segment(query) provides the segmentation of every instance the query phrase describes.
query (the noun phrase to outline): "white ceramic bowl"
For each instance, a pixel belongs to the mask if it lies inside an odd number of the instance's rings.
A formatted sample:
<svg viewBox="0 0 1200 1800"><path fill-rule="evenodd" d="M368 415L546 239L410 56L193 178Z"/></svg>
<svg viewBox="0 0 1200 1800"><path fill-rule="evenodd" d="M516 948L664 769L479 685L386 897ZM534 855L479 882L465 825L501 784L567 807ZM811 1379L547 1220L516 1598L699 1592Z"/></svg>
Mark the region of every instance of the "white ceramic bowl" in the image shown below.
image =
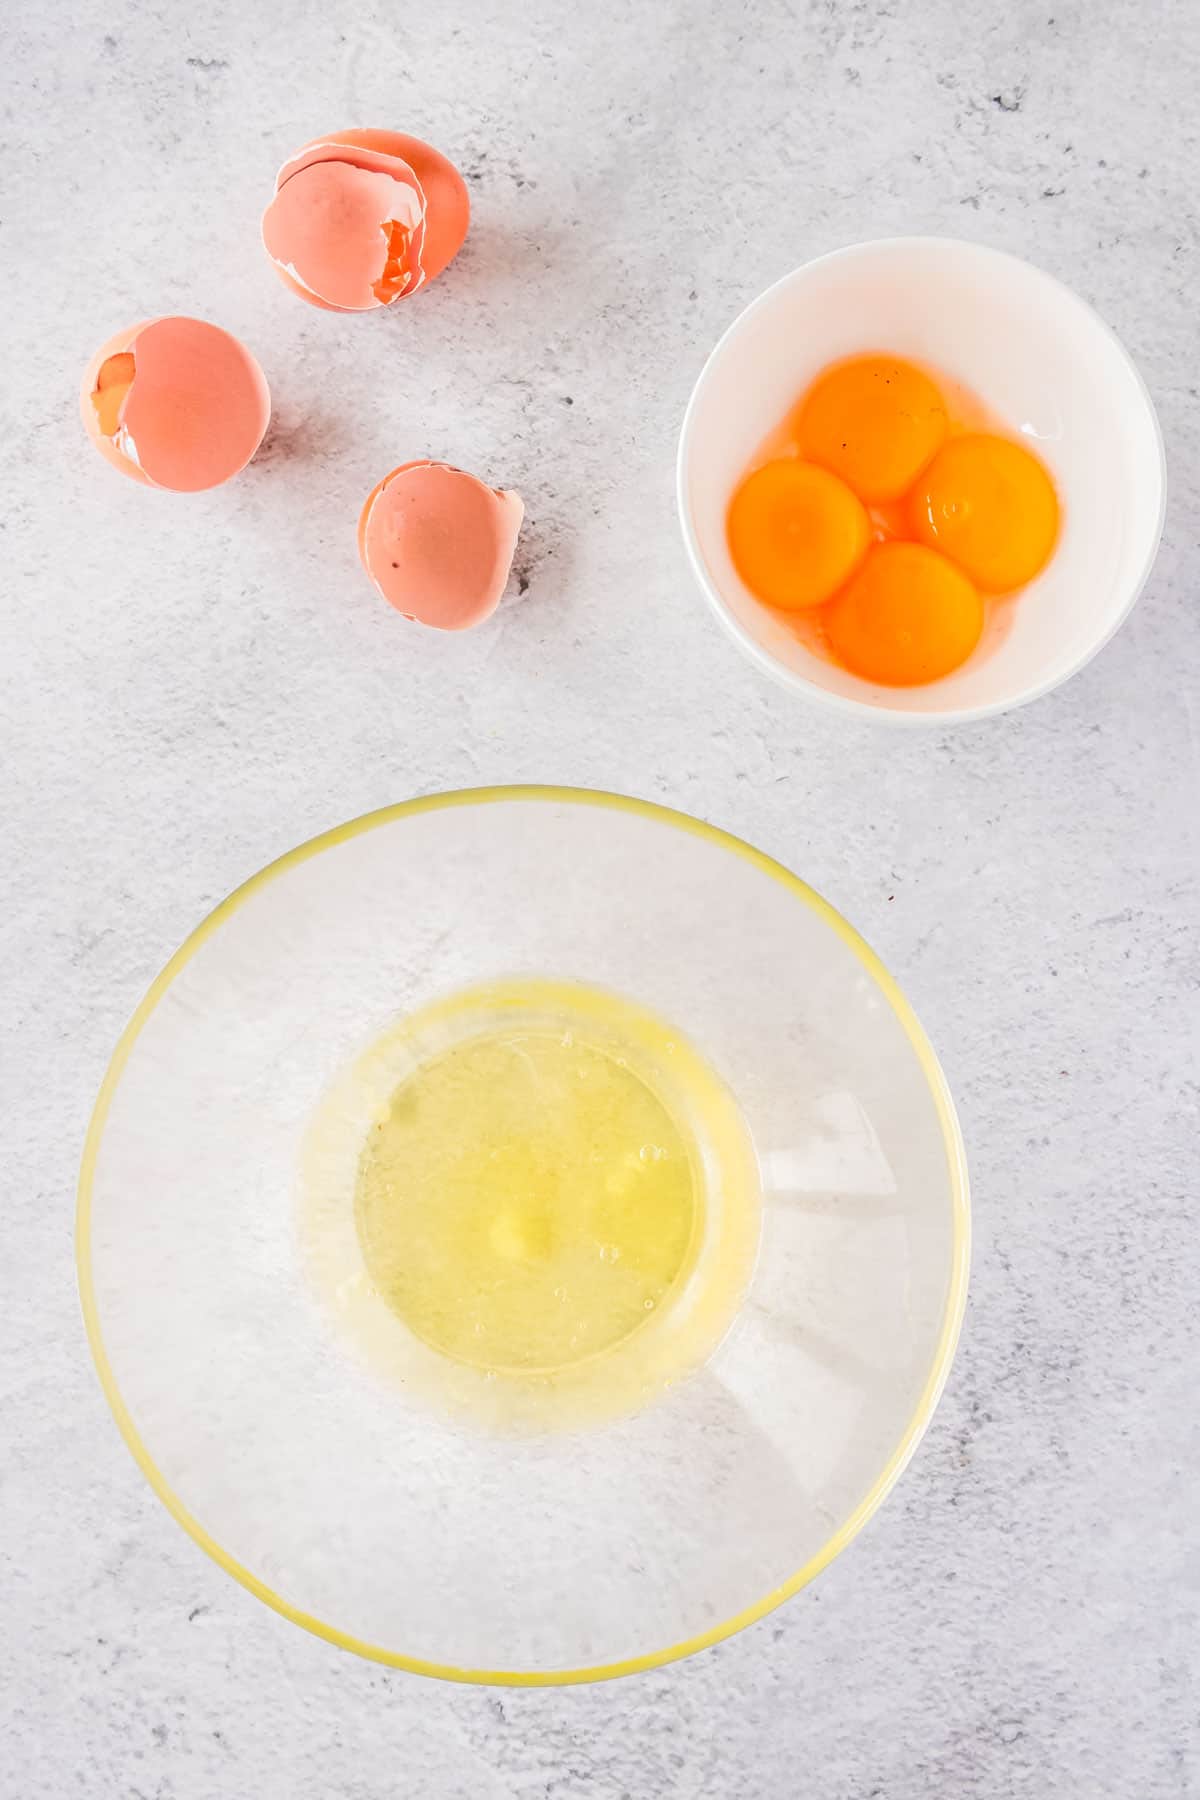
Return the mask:
<svg viewBox="0 0 1200 1800"><path fill-rule="evenodd" d="M873 241L831 253L781 279L747 308L721 338L700 375L685 415L678 453L678 501L684 540L701 586L721 622L752 660L794 690L838 710L898 723L947 723L989 716L1045 694L1083 667L1125 620L1148 576L1159 544L1165 504L1165 468L1161 435L1151 400L1134 365L1113 333L1079 297L1041 270L996 249L953 239L915 237ZM827 663L798 642L784 620L760 606L739 579L728 553L725 524L730 497L763 440L826 364L845 355L881 349L916 359L971 389L990 411L1027 437L1052 470L1063 507L1062 537L1051 563L1010 607L964 667L934 684L910 689L880 687Z"/></svg>

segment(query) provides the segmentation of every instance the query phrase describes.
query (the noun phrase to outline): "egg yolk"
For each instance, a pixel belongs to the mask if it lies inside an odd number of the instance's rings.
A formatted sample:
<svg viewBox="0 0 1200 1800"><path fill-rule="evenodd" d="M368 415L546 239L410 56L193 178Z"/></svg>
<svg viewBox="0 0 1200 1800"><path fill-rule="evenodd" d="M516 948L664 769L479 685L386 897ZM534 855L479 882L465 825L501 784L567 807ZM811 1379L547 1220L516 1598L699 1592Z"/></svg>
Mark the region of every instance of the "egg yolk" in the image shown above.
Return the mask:
<svg viewBox="0 0 1200 1800"><path fill-rule="evenodd" d="M910 524L919 540L950 555L981 589L995 593L1005 592L1029 582L1049 560L1058 532L1058 503L1053 485L1043 465L1031 452L1007 438L986 434L969 434L951 439L942 447L919 482L910 499Z"/></svg>
<svg viewBox="0 0 1200 1800"><path fill-rule="evenodd" d="M867 505L880 500L897 500L909 489L946 436L946 404L936 386L921 369L895 356L856 356L854 361L837 364L812 385L798 418L802 453L842 478Z"/></svg>
<svg viewBox="0 0 1200 1800"><path fill-rule="evenodd" d="M946 437L948 422L944 401L935 383L916 366L894 357L869 356L836 365L817 380L801 406L798 424L801 453L841 477L865 503L891 501L904 495Z"/></svg>
<svg viewBox="0 0 1200 1800"><path fill-rule="evenodd" d="M817 605L830 597L851 575L868 549L870 525L862 504L842 482L823 469L792 457L770 462L754 471L736 491L728 514L728 540L733 562L744 583L761 601L784 610L797 610Z"/></svg>
<svg viewBox="0 0 1200 1800"><path fill-rule="evenodd" d="M858 574L831 604L824 619L829 643L838 660L851 672L870 681L893 686L918 685L944 676L964 662L978 643L983 627L983 602L967 577L940 553L918 544L895 542L873 546Z"/></svg>
<svg viewBox="0 0 1200 1800"><path fill-rule="evenodd" d="M100 431L107 437L114 437L118 431L121 406L132 384L135 373L135 358L131 352L121 352L108 357L101 366L96 377L96 385L92 395L92 404L95 410Z"/></svg>

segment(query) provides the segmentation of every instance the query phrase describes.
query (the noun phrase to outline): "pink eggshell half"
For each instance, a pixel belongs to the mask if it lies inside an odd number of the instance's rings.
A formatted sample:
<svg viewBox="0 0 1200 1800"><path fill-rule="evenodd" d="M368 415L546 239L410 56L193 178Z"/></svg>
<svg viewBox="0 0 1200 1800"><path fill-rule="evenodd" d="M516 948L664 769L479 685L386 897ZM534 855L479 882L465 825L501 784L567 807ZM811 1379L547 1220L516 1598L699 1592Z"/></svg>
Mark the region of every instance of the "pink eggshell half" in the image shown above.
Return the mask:
<svg viewBox="0 0 1200 1800"><path fill-rule="evenodd" d="M250 461L261 442L270 418L270 395L262 370L250 352L232 335L206 321L171 315L129 329L110 340L93 357L84 376L80 406L89 437L109 462L129 476L151 486L183 492L210 489L233 477ZM132 354L135 373L119 410L116 433L108 435L102 430L93 400L101 368L111 357L124 353Z"/></svg>
<svg viewBox="0 0 1200 1800"><path fill-rule="evenodd" d="M464 630L486 619L497 607L509 575L525 509L516 492L491 489L475 477L444 463L419 461L392 470L368 497L359 522L359 551L365 569L382 597L408 618L444 631Z"/></svg>

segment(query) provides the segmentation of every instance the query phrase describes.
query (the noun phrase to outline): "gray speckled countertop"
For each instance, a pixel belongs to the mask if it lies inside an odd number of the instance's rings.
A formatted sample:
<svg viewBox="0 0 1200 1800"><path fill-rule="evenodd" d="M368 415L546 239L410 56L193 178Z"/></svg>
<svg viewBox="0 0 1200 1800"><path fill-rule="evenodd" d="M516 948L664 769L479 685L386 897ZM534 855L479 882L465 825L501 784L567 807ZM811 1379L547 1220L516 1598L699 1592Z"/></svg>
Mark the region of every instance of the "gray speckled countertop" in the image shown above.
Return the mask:
<svg viewBox="0 0 1200 1800"><path fill-rule="evenodd" d="M0 1792L17 1800L393 1800L686 1800L1168 1799L1200 1793L1197 1720L1196 695L1200 691L1197 341L1200 22L1193 0L913 0L573 5L567 0L174 5L11 0L3 30L5 358L3 460L4 1079L0 1341ZM72 1192L86 1117L114 1038L154 972L210 906L268 858L338 820L421 790L536 779L624 788L704 814L793 865L852 918L906 984L948 1068L973 1161L977 1251L965 1336L943 1405L905 1481L859 1541L806 1593L743 1635L685 1664L603 1688L540 1692L455 1690L356 1661L273 1616L208 1562L152 1497L117 1435L92 1374L75 1306ZM763 285L823 248L905 230L966 234L1029 256L1081 290L1126 340L1161 409L1173 489L1164 547L1146 595L1109 650L1061 692L1018 714L949 734L888 736L803 708L736 656L691 588L672 513L673 439L689 387L714 336ZM469 174L477 218L460 265L412 305L363 321L311 312L274 281L257 249L257 218L280 159L313 132L352 122L408 127L444 147ZM229 489L179 502L118 481L81 441L74 383L93 345L128 321L173 309L209 314L245 337L264 362L278 408L265 452ZM377 599L355 565L353 518L378 474L417 452L445 455L525 494L530 513L513 590L494 626L459 641L407 630Z"/></svg>

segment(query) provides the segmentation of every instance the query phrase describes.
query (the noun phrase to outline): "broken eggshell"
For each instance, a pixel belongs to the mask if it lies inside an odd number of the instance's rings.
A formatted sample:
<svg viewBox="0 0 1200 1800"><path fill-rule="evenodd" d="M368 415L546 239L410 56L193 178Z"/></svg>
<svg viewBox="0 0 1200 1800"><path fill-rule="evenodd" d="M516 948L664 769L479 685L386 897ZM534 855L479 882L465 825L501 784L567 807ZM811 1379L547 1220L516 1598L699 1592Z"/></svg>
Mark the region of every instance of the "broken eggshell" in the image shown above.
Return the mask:
<svg viewBox="0 0 1200 1800"><path fill-rule="evenodd" d="M507 582L525 509L516 492L492 489L470 474L445 463L423 460L398 466L369 494L358 523L358 546L364 568L382 597L409 619L445 631L463 630L481 622L495 611Z"/></svg>
<svg viewBox="0 0 1200 1800"><path fill-rule="evenodd" d="M135 325L114 336L96 352L85 371L81 392L81 412L86 433L105 459L124 474L149 486L177 491L197 491L217 486L239 472L256 453L270 419L270 395L258 361L237 339L217 326L184 316L165 316Z"/></svg>
<svg viewBox="0 0 1200 1800"><path fill-rule="evenodd" d="M417 138L390 131L368 129L337 132L307 144L278 172L275 195L262 218L264 247L285 284L311 304L331 311L368 312L412 294L439 274L460 250L469 224L469 198L465 182L445 156Z"/></svg>

